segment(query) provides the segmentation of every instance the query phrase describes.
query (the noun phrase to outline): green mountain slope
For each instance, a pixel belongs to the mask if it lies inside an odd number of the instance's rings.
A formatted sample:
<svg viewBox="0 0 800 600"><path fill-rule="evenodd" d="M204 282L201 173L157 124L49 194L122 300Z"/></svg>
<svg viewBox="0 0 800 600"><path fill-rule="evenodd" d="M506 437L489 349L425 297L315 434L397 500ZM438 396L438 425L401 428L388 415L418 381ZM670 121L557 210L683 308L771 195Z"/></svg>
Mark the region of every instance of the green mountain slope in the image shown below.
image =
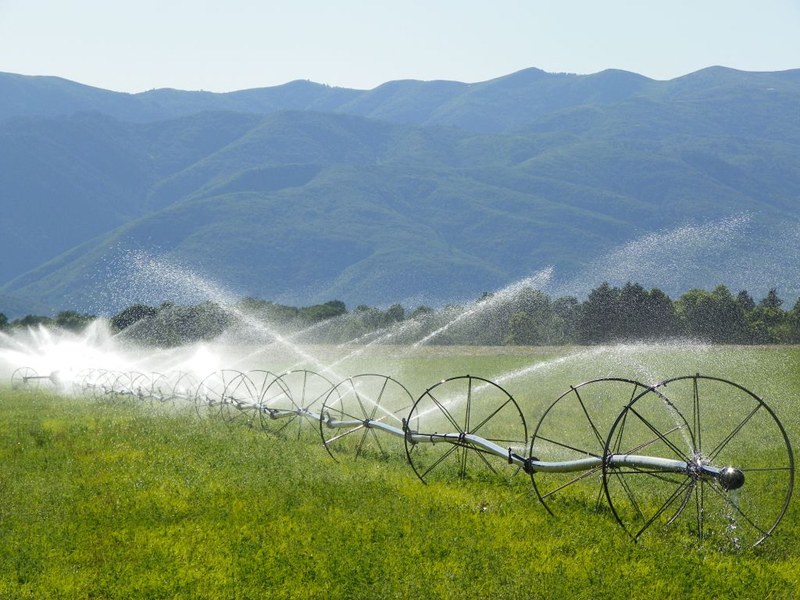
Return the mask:
<svg viewBox="0 0 800 600"><path fill-rule="evenodd" d="M0 280L10 279L75 246L160 207L150 191L161 181L188 166L242 133L257 119L244 115L207 113L160 125L136 125L120 122L94 112L61 118L19 118L0 123L0 203L3 213L0 232Z"/></svg>
<svg viewBox="0 0 800 600"><path fill-rule="evenodd" d="M394 82L367 92L329 88L306 82L223 95L162 90L123 98L70 84L72 97L90 96L105 112L0 119L0 191L4 215L0 240L0 295L56 307L108 312L140 300L157 303L174 296L212 293L187 274L201 275L235 296L247 294L299 305L339 298L350 304L438 303L471 298L552 266L556 274L553 289L577 294L605 279L629 278L676 293L722 282L758 293L778 286L786 297L800 292L800 202L800 120L796 118L800 72L750 74L717 67L664 83L616 70L585 76L549 74L533 69L479 84L448 82ZM157 122L141 116L157 107L173 117ZM173 275L158 283L157 264ZM207 112L224 100L227 112Z"/></svg>

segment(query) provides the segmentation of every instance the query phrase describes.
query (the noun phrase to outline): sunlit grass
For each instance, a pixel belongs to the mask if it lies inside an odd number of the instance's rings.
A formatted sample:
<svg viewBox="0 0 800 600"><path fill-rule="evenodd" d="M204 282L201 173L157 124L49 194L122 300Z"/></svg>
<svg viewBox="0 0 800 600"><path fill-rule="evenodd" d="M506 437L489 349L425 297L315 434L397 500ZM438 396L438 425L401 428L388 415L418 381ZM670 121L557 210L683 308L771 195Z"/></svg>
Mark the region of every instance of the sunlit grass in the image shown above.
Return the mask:
<svg viewBox="0 0 800 600"><path fill-rule="evenodd" d="M271 436L256 428L226 426L221 419L199 419L194 411L142 405L133 400L109 402L0 389L0 598L262 597L329 598L488 597L517 598L760 597L790 598L800 592L800 517L794 501L774 536L757 548L738 551L697 540L681 527L660 530L634 544L605 507L577 496L559 500L551 517L535 498L529 479L521 473L510 481L434 481L424 486L414 475L403 455L379 461L334 462L314 437ZM713 369L743 383L770 401L795 443L799 432L797 349L720 349L689 357L678 352L658 354L658 370L671 376ZM566 372L545 371L506 384L515 396L532 395L525 403L526 419L534 422L557 395L592 371L588 364L577 361L572 382ZM520 357L473 357L467 367L457 354L429 366L419 385L436 371L448 376L470 371L483 377L526 366Z"/></svg>

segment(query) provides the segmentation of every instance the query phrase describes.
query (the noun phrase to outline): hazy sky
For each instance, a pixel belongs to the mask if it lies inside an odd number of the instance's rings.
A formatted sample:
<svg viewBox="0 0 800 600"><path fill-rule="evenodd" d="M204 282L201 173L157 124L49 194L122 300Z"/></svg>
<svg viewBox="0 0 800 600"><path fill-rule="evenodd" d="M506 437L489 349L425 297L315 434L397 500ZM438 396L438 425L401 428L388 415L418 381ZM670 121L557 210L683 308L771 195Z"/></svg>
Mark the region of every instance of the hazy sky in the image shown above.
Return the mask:
<svg viewBox="0 0 800 600"><path fill-rule="evenodd" d="M342 87L370 89L393 79L447 79L468 82L484 81L532 66L552 72L593 73L610 67L633 71L657 79L669 79L715 64L746 70L781 70L800 67L800 0L327 0L125 0L0 0L0 71L36 75L55 75L98 87L133 92L162 87L197 90L223 91L277 85L300 78Z"/></svg>

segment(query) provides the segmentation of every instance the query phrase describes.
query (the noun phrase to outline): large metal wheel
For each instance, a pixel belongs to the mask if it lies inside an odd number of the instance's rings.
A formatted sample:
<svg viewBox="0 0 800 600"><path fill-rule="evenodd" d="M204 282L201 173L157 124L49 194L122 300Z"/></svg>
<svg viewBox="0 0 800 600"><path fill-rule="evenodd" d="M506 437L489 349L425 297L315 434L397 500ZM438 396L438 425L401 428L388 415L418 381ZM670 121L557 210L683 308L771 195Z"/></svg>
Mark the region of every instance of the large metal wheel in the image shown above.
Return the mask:
<svg viewBox="0 0 800 600"><path fill-rule="evenodd" d="M428 389L416 400L406 420L407 432L404 438L407 457L414 471L423 483L435 478L449 479L454 478L495 479L502 474L507 477L517 472L520 468L510 469L508 455L497 455L471 440L468 436L477 436L507 451L523 456L528 444L527 427L522 412L513 397L503 388L488 379L467 375L444 380ZM428 439L420 440L419 435Z"/></svg>
<svg viewBox="0 0 800 600"><path fill-rule="evenodd" d="M33 390L38 389L40 381L38 374L33 368L27 367L22 367L16 369L12 374L11 379L12 389L20 389L25 388Z"/></svg>
<svg viewBox="0 0 800 600"><path fill-rule="evenodd" d="M308 370L291 370L274 379L265 389L259 404L259 412L263 430L275 433L296 434L299 439L305 431L312 431L317 435L318 431L316 423L310 429L306 421L310 420L317 421L320 413L314 412L320 409L323 401L334 385L327 378L316 372Z"/></svg>
<svg viewBox="0 0 800 600"><path fill-rule="evenodd" d="M608 433L620 411L648 387L637 381L620 378L602 378L572 386L549 406L540 419L532 435L529 455L532 459L547 462L564 462L592 458L598 459L597 465L577 471L531 471L531 479L538 498L550 513L554 514L554 503L556 499L580 501L598 508L606 503L603 490L602 460Z"/></svg>
<svg viewBox="0 0 800 600"><path fill-rule="evenodd" d="M771 534L786 512L794 485L794 457L786 431L772 410L754 393L731 381L698 375L667 380L640 394L620 413L609 433L605 446L606 459L603 471L605 493L614 515L622 527L636 540L646 533L671 525L730 549L758 545ZM631 455L659 457L686 462L687 469L668 473L657 467L628 466L622 462Z"/></svg>
<svg viewBox="0 0 800 600"><path fill-rule="evenodd" d="M326 397L322 405L319 426L323 444L332 458L337 461L371 459L385 460L397 455L402 450L403 436L369 427L368 423L389 425L402 432L403 419L413 404L413 397L404 385L391 377L377 374L362 374L345 379L334 386Z"/></svg>

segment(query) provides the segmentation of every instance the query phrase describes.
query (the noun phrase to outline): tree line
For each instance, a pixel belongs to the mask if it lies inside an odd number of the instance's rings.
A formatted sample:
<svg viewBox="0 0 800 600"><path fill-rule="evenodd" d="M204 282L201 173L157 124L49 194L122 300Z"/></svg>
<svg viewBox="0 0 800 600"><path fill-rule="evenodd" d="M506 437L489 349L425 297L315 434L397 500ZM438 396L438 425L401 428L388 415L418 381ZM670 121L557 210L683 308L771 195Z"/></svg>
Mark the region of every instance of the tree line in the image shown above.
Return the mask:
<svg viewBox="0 0 800 600"><path fill-rule="evenodd" d="M800 299L787 311L775 288L757 302L746 290L735 295L723 284L709 291L694 288L674 300L657 288L648 290L634 282L617 288L605 282L591 291L583 302L572 296L553 298L534 288L524 288L513 293L485 293L477 301L463 305L455 304L435 309L423 305L409 311L398 303L384 309L362 305L350 310L338 299L301 308L250 297L242 299L234 306L222 306L210 301L188 306L166 302L157 307L136 303L107 319L113 332L138 343L167 347L231 336L231 340L260 342L284 335L299 343L412 343L423 339L432 344L497 345L537 345L596 344L688 338L704 342L726 344L751 344L800 343ZM12 330L41 325L79 332L97 319L92 315L63 310L54 317L29 315L11 322L0 312L0 330Z"/></svg>

